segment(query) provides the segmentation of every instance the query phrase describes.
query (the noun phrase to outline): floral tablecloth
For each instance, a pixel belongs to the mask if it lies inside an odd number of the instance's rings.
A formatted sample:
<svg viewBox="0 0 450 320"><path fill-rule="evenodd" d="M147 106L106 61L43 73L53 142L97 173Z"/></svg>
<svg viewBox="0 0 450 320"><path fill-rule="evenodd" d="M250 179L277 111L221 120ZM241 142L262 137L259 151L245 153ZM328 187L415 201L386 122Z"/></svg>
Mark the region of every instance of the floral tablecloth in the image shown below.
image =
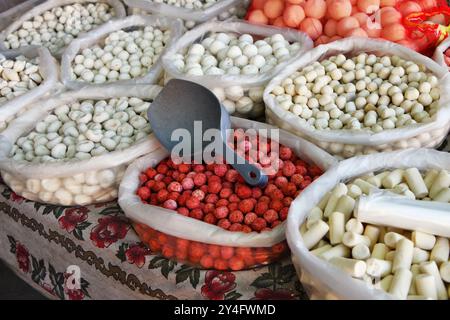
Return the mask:
<svg viewBox="0 0 450 320"><path fill-rule="evenodd" d="M66 207L42 204L26 200L18 196L7 187L0 183L0 258L24 280L49 298L58 299L306 299L307 297L299 282L294 269L289 259L258 269L236 272L204 271L168 260L161 256L153 255L141 242L118 206L116 202L85 207ZM76 266L81 271L77 287L66 285L71 277L67 271L69 266Z"/></svg>

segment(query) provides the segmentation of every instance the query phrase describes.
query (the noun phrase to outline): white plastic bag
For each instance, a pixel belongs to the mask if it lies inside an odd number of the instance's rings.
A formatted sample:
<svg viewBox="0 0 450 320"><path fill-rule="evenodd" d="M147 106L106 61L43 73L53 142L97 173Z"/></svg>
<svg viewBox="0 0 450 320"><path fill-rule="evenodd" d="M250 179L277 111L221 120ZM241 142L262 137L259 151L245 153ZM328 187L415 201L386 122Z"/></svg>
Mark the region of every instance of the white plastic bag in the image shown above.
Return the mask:
<svg viewBox="0 0 450 320"><path fill-rule="evenodd" d="M58 64L47 49L42 47L22 47L22 48L11 50L0 51L0 54L8 58L14 58L21 55L31 59L37 58L39 62L39 72L43 79L40 85L15 98L0 105L0 133L7 125L7 123L14 119L14 117L23 112L29 107L33 107L34 105L30 103L43 97L51 91L58 89Z"/></svg>
<svg viewBox="0 0 450 320"><path fill-rule="evenodd" d="M102 88L88 87L78 91L66 92L54 97L34 103L34 108L28 111L18 118L11 122L9 127L0 135L0 169L4 180L14 192L30 200L63 205L82 205L113 200L117 197L118 186L128 164L135 159L156 149L160 146L153 134L138 141L126 149L110 152L84 160L73 160L51 163L34 163L15 160L9 157L11 149L18 138L27 134L34 129L36 124L59 106L81 100L98 100L125 97L135 97L150 101L159 93L162 87L153 85L136 85L132 86L111 86ZM52 185L51 189L44 187L50 183Z"/></svg>
<svg viewBox="0 0 450 320"><path fill-rule="evenodd" d="M408 149L397 151L356 157L342 161L336 166L331 168L315 181L293 201L289 211L286 234L295 267L304 286L312 298L323 299L349 299L353 300L370 299L391 299L393 297L380 290L370 287L362 281L354 279L350 276L327 262L311 254L304 244L299 229L304 222L312 208L317 205L326 193L334 188L338 183L347 181L371 172L396 168L406 168L415 167L420 170L433 169L445 169L450 170L450 154L428 149Z"/></svg>
<svg viewBox="0 0 450 320"><path fill-rule="evenodd" d="M28 11L34 6L38 5L45 1L46 0L27 0L7 10L0 13L0 31L6 28L23 14Z"/></svg>
<svg viewBox="0 0 450 320"><path fill-rule="evenodd" d="M171 238L194 241L202 245L211 245L252 248L265 248L271 253L271 247L280 243L285 239L285 226L284 222L270 231L259 233L254 232L250 233L232 232L223 229L217 226L181 215L174 211L150 205L144 204L136 194L140 182L139 177L140 173L150 167L156 166L159 162L169 156L169 152L162 148L133 162L129 167L126 172L119 189L119 204L129 218L134 222L143 225ZM308 142L284 131L280 130L279 137L279 143L291 147L296 154L303 160L317 165L324 170L337 163L335 159L319 148ZM247 129L269 129L274 127L264 124L243 119L232 117L232 127ZM138 226L137 231L141 232ZM141 238L146 237L140 234Z"/></svg>
<svg viewBox="0 0 450 320"><path fill-rule="evenodd" d="M268 122L294 133L311 141L332 154L343 158L347 158L357 155L408 148L417 148L422 147L433 148L439 146L447 134L450 124L450 93L448 89L450 85L450 77L447 71L427 57L400 45L386 41L362 38L348 38L319 46L306 53L296 61L290 64L267 85L264 92L264 101L266 105L266 118ZM376 133L359 130L317 130L300 122L300 118L292 113L281 108L270 94L273 88L294 72L307 66L313 62L322 60L331 56L343 53L349 56L355 55L363 52L378 55L397 55L401 58L425 65L439 80L440 88L440 98L439 102L440 108L430 123L416 124L403 128L390 129Z"/></svg>
<svg viewBox="0 0 450 320"><path fill-rule="evenodd" d="M224 22L207 22L187 32L172 45L166 52L162 58L164 70L169 78L178 78L198 83L212 90L221 102L234 103L244 96L250 96L254 103L253 107L249 113L230 112L231 114L256 119L262 117L264 113L264 104L262 100L262 91L264 87L274 76L301 56L305 51L310 49L313 45L311 39L305 34L296 30L284 29L276 28L268 26L256 25L245 22L237 21L226 21ZM289 59L280 63L268 72L254 75L207 75L197 76L187 75L181 72L173 65L174 55L181 52L192 44L200 41L207 35L213 32L227 32L241 34L246 33L258 37L267 37L276 34L281 34L287 41L300 43L301 47L298 53ZM232 98L229 97L225 89L232 90L234 87L244 95L234 93ZM249 95L249 89L260 93Z"/></svg>
<svg viewBox="0 0 450 320"><path fill-rule="evenodd" d="M162 72L161 57L167 48L181 35L182 31L181 21L162 17L150 16L129 16L125 18L112 20L93 30L87 33L83 36L73 41L66 49L63 53L61 59L61 77L62 81L66 87L73 90L82 88L86 86L94 86L98 87L107 86L112 84L117 85L126 85L156 83L159 79ZM144 76L128 80L121 80L100 84L90 83L79 80L72 80L71 73L72 63L76 55L84 49L103 42L106 37L111 33L118 30L146 26L155 26L171 32L171 40L166 44L166 48L162 51L160 56L154 65L152 65L148 73Z"/></svg>
<svg viewBox="0 0 450 320"><path fill-rule="evenodd" d="M445 61L444 54L446 50L450 47L450 37L447 37L447 39L440 43L439 46L437 46L432 57L434 61L447 70L449 69L449 67Z"/></svg>
<svg viewBox="0 0 450 320"><path fill-rule="evenodd" d="M0 49L6 49L5 42L6 37L13 32L19 29L25 21L32 20L36 16L44 12L52 9L56 7L59 7L77 3L92 3L101 2L106 3L114 9L115 14L114 18L121 18L126 16L125 8L122 3L118 0L52 0L48 0L43 3L36 6L30 10L26 9L26 11L21 16L16 19L5 29L0 33ZM64 49L62 48L57 51L52 53L55 57L59 57ZM81 36L82 34L78 35Z"/></svg>

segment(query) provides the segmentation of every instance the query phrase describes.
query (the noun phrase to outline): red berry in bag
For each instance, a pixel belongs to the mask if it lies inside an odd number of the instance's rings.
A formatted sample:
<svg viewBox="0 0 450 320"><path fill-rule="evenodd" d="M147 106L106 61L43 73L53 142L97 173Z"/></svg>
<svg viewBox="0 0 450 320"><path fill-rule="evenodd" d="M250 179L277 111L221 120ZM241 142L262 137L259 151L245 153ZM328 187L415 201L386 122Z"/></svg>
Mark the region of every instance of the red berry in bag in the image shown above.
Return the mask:
<svg viewBox="0 0 450 320"><path fill-rule="evenodd" d="M214 214L210 213L206 214L203 220L204 220L204 222L211 224L216 224L217 219Z"/></svg>
<svg viewBox="0 0 450 320"><path fill-rule="evenodd" d="M200 200L197 198L192 196L188 198L186 202L186 207L188 207L190 209L194 209L199 207L200 205Z"/></svg>
<svg viewBox="0 0 450 320"><path fill-rule="evenodd" d="M242 212L238 210L235 210L231 212L229 216L229 219L231 223L240 223L244 220L244 216Z"/></svg>
<svg viewBox="0 0 450 320"><path fill-rule="evenodd" d="M231 222L227 219L220 219L217 224L217 226L221 227L222 228L227 230L231 226Z"/></svg>
<svg viewBox="0 0 450 320"><path fill-rule="evenodd" d="M163 204L163 207L167 209L174 210L178 209L177 208L177 202L175 200L169 199L170 200L166 200Z"/></svg>
<svg viewBox="0 0 450 320"><path fill-rule="evenodd" d="M153 179L157 173L157 171L153 168L148 168L145 172L146 176L150 179Z"/></svg>
<svg viewBox="0 0 450 320"><path fill-rule="evenodd" d="M197 186L201 186L206 184L207 180L207 178L205 174L203 173L197 173L193 178L194 185Z"/></svg>
<svg viewBox="0 0 450 320"><path fill-rule="evenodd" d="M267 224L265 220L262 218L257 217L251 224L251 228L256 231L260 231L264 229L265 228Z"/></svg>
<svg viewBox="0 0 450 320"><path fill-rule="evenodd" d="M206 255L201 258L200 263L203 268L207 268L208 269L213 267L214 265L214 261L213 257L209 256L210 255Z"/></svg>
<svg viewBox="0 0 450 320"><path fill-rule="evenodd" d="M251 188L246 185L241 184L237 184L236 187L235 192L239 198L240 197L242 199L246 199L251 197L252 196L252 192Z"/></svg>
<svg viewBox="0 0 450 320"><path fill-rule="evenodd" d="M255 221L258 216L253 212L249 212L251 213L247 213L244 218L244 222L246 225L250 225Z"/></svg>
<svg viewBox="0 0 450 320"><path fill-rule="evenodd" d="M215 213L214 213L217 219L222 219L227 217L229 212L228 208L225 206L221 206L216 208Z"/></svg>
<svg viewBox="0 0 450 320"><path fill-rule="evenodd" d="M244 227L239 223L233 223L228 230L230 231L237 232L242 231L242 227Z"/></svg>
<svg viewBox="0 0 450 320"><path fill-rule="evenodd" d="M147 200L149 199L151 194L150 190L146 187L141 187L137 190L137 194L141 199L142 200Z"/></svg>
<svg viewBox="0 0 450 320"><path fill-rule="evenodd" d="M241 201L238 206L240 211L243 213L247 213L252 211L254 207L254 204L252 200L248 199L245 199Z"/></svg>

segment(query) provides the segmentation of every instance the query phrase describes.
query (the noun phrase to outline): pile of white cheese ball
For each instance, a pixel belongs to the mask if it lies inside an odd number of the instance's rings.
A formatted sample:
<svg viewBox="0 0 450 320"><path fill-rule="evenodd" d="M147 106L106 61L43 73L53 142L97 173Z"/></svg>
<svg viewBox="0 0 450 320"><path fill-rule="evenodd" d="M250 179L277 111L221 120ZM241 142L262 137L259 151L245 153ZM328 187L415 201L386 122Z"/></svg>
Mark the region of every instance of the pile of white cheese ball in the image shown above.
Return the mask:
<svg viewBox="0 0 450 320"><path fill-rule="evenodd" d="M310 252L336 266L356 279L360 279L391 294L397 299L448 299L450 295L450 278L449 239L418 231L413 231L362 223L354 215L355 203L362 194L367 195L375 189L384 189L412 199L450 203L450 171L433 169L422 173L416 168L407 168L367 175L355 179L346 184L341 183L325 195L319 203L310 212L305 223L301 226L300 231L306 247L311 250ZM308 282L308 276L302 280Z"/></svg>
<svg viewBox="0 0 450 320"><path fill-rule="evenodd" d="M87 48L75 57L72 66L72 79L96 83L98 84L120 80L125 80L145 76L156 62L165 46L169 41L170 35L170 30L164 31L152 26L147 26L138 30L127 32L121 30L110 33L106 38L103 46L97 45L91 48Z"/></svg>
<svg viewBox="0 0 450 320"><path fill-rule="evenodd" d="M11 59L9 59L0 54L0 105L7 101L19 96L36 87L43 81L42 76L39 71L38 59L29 59L21 55Z"/></svg>
<svg viewBox="0 0 450 320"><path fill-rule="evenodd" d="M199 9L205 9L213 5L218 1L216 0L151 0L152 2L157 3L161 3L177 7L196 10Z"/></svg>
<svg viewBox="0 0 450 320"><path fill-rule="evenodd" d="M363 53L348 59L343 53L312 64L298 71L282 81L280 85L274 87L271 93L279 106L299 117L299 120L317 130L338 130L342 129L363 130L378 132L388 129L401 128L412 124L429 122L436 113L439 107L438 102L440 95L438 79L423 66L396 56L376 56L372 54Z"/></svg>
<svg viewBox="0 0 450 320"><path fill-rule="evenodd" d="M60 161L66 161L71 159L83 160L106 153L127 148L141 138L148 136L151 130L147 120L147 112L150 102L144 101L138 98L128 98L124 97L98 101L88 100L73 103L69 105L62 105L55 108L53 114L48 115L45 119L37 123L34 130L17 140L11 152L11 156L18 161L26 161L36 163Z"/></svg>
<svg viewBox="0 0 450 320"><path fill-rule="evenodd" d="M60 7L56 7L35 16L31 19L24 22L20 28L6 36L5 42L5 46L12 49L28 45L41 45L48 48L53 53L57 52L68 44L81 33L88 31L99 25L109 21L115 14L113 8L105 3L98 2L96 3L76 3Z"/></svg>

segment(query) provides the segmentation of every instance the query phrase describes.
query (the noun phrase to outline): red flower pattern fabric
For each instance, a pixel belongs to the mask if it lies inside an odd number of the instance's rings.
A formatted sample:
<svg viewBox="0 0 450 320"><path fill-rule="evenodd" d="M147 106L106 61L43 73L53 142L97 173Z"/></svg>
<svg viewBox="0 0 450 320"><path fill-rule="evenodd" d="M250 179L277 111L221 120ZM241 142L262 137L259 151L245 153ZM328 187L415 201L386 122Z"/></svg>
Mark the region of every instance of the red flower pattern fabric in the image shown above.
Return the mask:
<svg viewBox="0 0 450 320"><path fill-rule="evenodd" d="M121 239L124 239L130 227L128 220L126 218L117 216L107 216L98 219L98 225L91 229L90 238L96 247L101 248L106 248Z"/></svg>
<svg viewBox="0 0 450 320"><path fill-rule="evenodd" d="M136 264L140 269L145 263L145 257L149 255L150 255L150 251L144 244L140 243L131 246L126 250L125 254L127 262L131 264Z"/></svg>
<svg viewBox="0 0 450 320"><path fill-rule="evenodd" d="M255 297L251 299L254 300L291 300L295 299L295 295L289 290L283 289L274 290L267 288L261 288L255 291Z"/></svg>
<svg viewBox="0 0 450 320"><path fill-rule="evenodd" d="M225 294L231 291L236 287L236 282L235 284L236 276L232 273L228 272L224 272L213 270L211 270L206 273L205 278L205 284L201 287L201 292L204 297L213 300L224 300Z"/></svg>
<svg viewBox="0 0 450 320"><path fill-rule="evenodd" d="M16 256L19 268L24 272L27 273L29 272L30 264L29 253L27 249L22 244L18 243L16 245Z"/></svg>
<svg viewBox="0 0 450 320"><path fill-rule="evenodd" d="M66 230L69 233L73 231L79 223L86 221L88 217L88 209L85 207L72 207L74 208L70 208L66 209L64 215L60 217L58 221L61 228Z"/></svg>

